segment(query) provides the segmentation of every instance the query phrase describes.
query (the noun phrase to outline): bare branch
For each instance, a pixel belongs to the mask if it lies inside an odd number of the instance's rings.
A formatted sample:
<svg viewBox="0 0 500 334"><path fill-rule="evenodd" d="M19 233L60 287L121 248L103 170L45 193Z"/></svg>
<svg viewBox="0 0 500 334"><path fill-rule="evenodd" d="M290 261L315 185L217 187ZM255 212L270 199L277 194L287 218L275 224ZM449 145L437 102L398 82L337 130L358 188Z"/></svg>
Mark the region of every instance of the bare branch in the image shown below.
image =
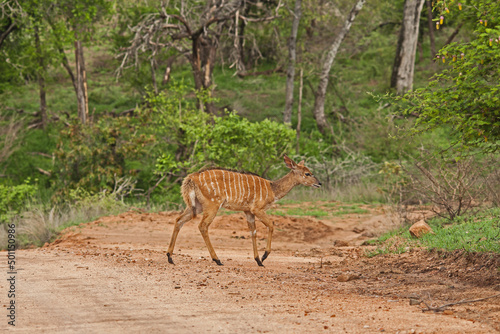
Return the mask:
<svg viewBox="0 0 500 334"><path fill-rule="evenodd" d="M0 164L6 161L16 149L19 143L18 138L22 136L24 131L23 126L23 121L12 116L9 120L0 114Z"/></svg>
<svg viewBox="0 0 500 334"><path fill-rule="evenodd" d="M450 306L464 304L472 303L482 301L489 299L495 298L500 296L500 294L497 294L492 296L481 298L469 300L464 300L457 302L445 304L441 306L437 307L431 307L426 303L423 301L426 306L426 308L422 309L422 312L431 311L436 312L440 312L444 311L444 309Z"/></svg>

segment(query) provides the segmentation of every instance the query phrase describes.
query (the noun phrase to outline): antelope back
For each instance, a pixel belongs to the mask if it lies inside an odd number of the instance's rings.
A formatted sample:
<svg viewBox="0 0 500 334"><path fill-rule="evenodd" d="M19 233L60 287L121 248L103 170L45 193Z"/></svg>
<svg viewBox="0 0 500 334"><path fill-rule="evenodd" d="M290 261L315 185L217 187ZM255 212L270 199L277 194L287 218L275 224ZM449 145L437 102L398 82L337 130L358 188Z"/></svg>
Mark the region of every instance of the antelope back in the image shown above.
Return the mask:
<svg viewBox="0 0 500 334"><path fill-rule="evenodd" d="M221 169L211 169L189 175L194 182L202 195L207 200L217 203L224 203L224 206L245 208L257 204L270 202L274 201L274 196L270 181L254 174L238 172Z"/></svg>

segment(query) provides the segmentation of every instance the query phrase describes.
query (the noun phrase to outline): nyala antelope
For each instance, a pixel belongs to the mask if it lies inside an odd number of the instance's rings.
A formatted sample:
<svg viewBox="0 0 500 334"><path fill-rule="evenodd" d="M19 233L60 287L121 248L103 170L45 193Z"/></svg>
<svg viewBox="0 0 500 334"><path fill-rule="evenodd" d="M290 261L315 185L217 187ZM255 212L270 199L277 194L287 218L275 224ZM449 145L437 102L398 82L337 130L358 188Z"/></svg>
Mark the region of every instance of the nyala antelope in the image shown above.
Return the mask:
<svg viewBox="0 0 500 334"><path fill-rule="evenodd" d="M198 214L203 212L203 217L198 226L208 249L211 257L217 265L222 265L209 239L208 230L218 211L222 207L235 211L241 211L245 212L252 239L254 256L258 266L263 266L262 262L267 258L271 251L271 245L273 230L273 223L267 215L266 210L275 202L283 197L294 187L299 184L319 188L321 183L304 164L304 160L297 164L285 155L284 160L287 167L291 169L289 173L277 181L269 181L257 175L249 173L232 171L218 168L210 169L190 174L184 180L181 188L182 196L187 206L185 210L176 220L167 254L169 263L173 264L172 256L177 236L183 225ZM258 252L257 247L255 217L259 218L268 229L267 245L261 261Z"/></svg>

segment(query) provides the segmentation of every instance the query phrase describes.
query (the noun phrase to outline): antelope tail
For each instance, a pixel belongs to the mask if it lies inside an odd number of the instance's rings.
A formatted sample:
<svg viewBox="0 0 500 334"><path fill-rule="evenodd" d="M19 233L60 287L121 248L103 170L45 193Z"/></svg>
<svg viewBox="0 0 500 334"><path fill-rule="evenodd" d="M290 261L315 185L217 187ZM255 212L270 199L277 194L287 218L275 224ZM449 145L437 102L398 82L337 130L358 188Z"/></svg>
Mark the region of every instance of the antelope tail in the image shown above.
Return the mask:
<svg viewBox="0 0 500 334"><path fill-rule="evenodd" d="M182 195L186 205L191 206L192 211L193 215L193 218L196 217L197 212L196 211L196 186L194 182L188 177L186 177L183 182L181 188Z"/></svg>

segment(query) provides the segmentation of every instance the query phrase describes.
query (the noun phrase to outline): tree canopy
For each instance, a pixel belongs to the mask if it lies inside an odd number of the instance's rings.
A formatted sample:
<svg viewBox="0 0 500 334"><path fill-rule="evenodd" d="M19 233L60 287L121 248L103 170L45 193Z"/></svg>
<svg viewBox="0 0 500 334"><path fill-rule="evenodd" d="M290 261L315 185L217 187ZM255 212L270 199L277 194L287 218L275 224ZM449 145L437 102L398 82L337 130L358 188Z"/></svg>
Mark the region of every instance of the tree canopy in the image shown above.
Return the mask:
<svg viewBox="0 0 500 334"><path fill-rule="evenodd" d="M436 56L435 61L444 69L435 75L428 86L411 91L400 100L405 106L403 113L407 115L419 115L412 131L417 132L430 130L442 126L451 127L454 138L453 144L459 143L464 148L477 148L484 152L498 151L500 147L500 101L499 97L500 83L500 30L498 14L500 10L500 2L485 0L460 3L441 1L436 2L434 10L439 12L436 22L437 27L445 25L449 20L456 19L463 20L474 27L473 34L470 41L452 43L443 47Z"/></svg>

